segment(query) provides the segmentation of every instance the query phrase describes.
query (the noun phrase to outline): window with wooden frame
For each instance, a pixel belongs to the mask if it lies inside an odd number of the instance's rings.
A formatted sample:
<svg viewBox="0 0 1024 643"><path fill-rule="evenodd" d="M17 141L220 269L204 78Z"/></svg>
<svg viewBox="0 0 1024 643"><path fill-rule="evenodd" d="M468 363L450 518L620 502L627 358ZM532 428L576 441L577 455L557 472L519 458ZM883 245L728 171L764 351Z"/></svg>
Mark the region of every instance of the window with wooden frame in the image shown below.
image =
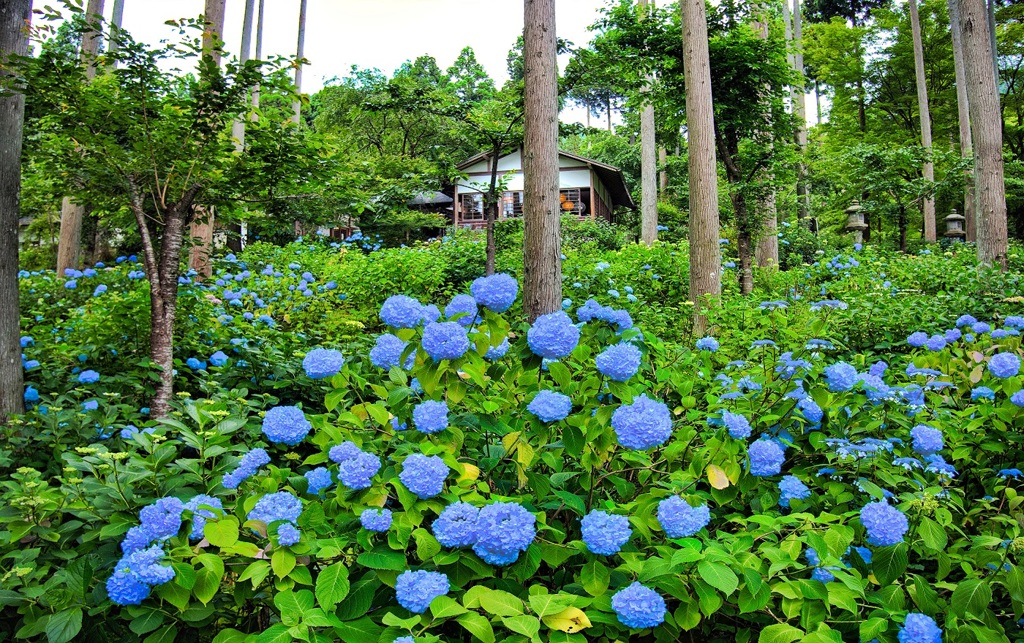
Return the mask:
<svg viewBox="0 0 1024 643"><path fill-rule="evenodd" d="M583 214L587 209L587 205L584 201L580 188L566 188L560 190L560 197L562 213L567 214L572 213L578 216Z"/></svg>
<svg viewBox="0 0 1024 643"><path fill-rule="evenodd" d="M479 193L466 193L460 195L460 220L465 221L482 221L486 219L483 209L483 194Z"/></svg>
<svg viewBox="0 0 1024 643"><path fill-rule="evenodd" d="M523 212L523 191L514 191L512 192L505 192L502 199L502 216L505 218L517 218L522 216Z"/></svg>

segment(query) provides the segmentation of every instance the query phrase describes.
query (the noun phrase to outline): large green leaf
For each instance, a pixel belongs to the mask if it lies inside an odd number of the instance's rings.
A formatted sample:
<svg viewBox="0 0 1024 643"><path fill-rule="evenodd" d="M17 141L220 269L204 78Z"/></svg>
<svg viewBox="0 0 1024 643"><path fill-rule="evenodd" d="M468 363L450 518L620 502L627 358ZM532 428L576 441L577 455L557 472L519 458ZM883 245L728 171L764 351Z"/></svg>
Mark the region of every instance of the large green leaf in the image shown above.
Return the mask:
<svg viewBox="0 0 1024 643"><path fill-rule="evenodd" d="M904 542L897 545L880 548L873 553L871 569L879 583L883 587L892 583L903 576L906 570L908 562L907 546Z"/></svg>
<svg viewBox="0 0 1024 643"><path fill-rule="evenodd" d="M953 612L963 618L969 613L975 616L981 617L987 609L992 599L992 589L986 580L974 579L968 579L959 583L953 593L950 600L950 606Z"/></svg>
<svg viewBox="0 0 1024 643"><path fill-rule="evenodd" d="M322 570L319 574L316 581L316 598L320 605L328 610L333 610L336 604L342 601L348 594L350 587L347 568L341 563L335 563Z"/></svg>
<svg viewBox="0 0 1024 643"><path fill-rule="evenodd" d="M382 570L403 571L409 568L403 553L379 549L371 552L366 552L356 557L359 564L372 569Z"/></svg>
<svg viewBox="0 0 1024 643"><path fill-rule="evenodd" d="M517 597L507 592L500 590L496 590L480 595L479 601L482 608L489 613L498 616L515 616L524 614L524 606L522 601Z"/></svg>
<svg viewBox="0 0 1024 643"><path fill-rule="evenodd" d="M805 632L797 628L786 624L774 624L767 627L761 631L758 639L758 643L791 643L803 637Z"/></svg>
<svg viewBox="0 0 1024 643"><path fill-rule="evenodd" d="M446 596L438 596L431 601L430 610L435 619L443 619L448 618L466 613L466 609L456 601Z"/></svg>
<svg viewBox="0 0 1024 643"><path fill-rule="evenodd" d="M488 619L475 612L468 612L456 618L456 621L475 637L484 643L495 643L495 638L491 624Z"/></svg>
<svg viewBox="0 0 1024 643"><path fill-rule="evenodd" d="M47 620L45 630L48 643L67 643L75 638L82 628L83 614L81 608L74 607L51 615Z"/></svg>
<svg viewBox="0 0 1024 643"><path fill-rule="evenodd" d="M702 579L728 596L730 595L737 589L739 582L737 575L725 564L712 562L707 560L702 560L698 565L698 572Z"/></svg>
<svg viewBox="0 0 1024 643"><path fill-rule="evenodd" d="M347 621L335 626L334 630L338 636L338 640L348 643L376 643L384 630L369 618L365 616L356 620Z"/></svg>

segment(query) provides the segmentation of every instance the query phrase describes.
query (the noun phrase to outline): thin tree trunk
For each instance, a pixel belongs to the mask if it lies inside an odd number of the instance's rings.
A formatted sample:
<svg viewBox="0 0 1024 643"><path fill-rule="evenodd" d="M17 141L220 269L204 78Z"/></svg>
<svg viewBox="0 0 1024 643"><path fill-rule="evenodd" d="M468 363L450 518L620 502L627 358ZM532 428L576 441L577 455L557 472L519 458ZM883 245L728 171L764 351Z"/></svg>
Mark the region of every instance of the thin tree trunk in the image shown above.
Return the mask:
<svg viewBox="0 0 1024 643"><path fill-rule="evenodd" d="M919 15L916 0L909 0L909 7L913 40L916 83L921 130L922 146L925 152L925 160L922 173L924 179L929 183L934 183L934 164L932 158L932 141L931 122L924 64L923 47ZM922 211L924 223L924 238L926 242L933 242L937 240L936 220L934 198L929 196L922 200Z"/></svg>
<svg viewBox="0 0 1024 643"><path fill-rule="evenodd" d="M19 256L18 237L20 210L21 160L25 98L21 92L0 94L0 424L5 424L9 415L22 413L24 409L24 389L20 341L19 291L18 286ZM10 54L27 55L27 30L31 14L31 0L12 0L0 4L0 59L6 59Z"/></svg>
<svg viewBox="0 0 1024 643"><path fill-rule="evenodd" d="M264 8L265 0L259 0L258 18L257 19L255 45L255 60L262 61L263 38L264 12ZM252 93L252 102L253 110L250 115L251 121L257 121L259 117L257 111L260 105L260 85L256 84Z"/></svg>
<svg viewBox="0 0 1024 643"><path fill-rule="evenodd" d="M300 6L296 55L296 63L294 79L295 88L297 93L301 95L302 83L302 61L304 57L304 46L306 25L307 5L307 0L300 0ZM301 100L297 99L292 103L294 114L292 118L293 122L297 124L300 122L301 112Z"/></svg>
<svg viewBox="0 0 1024 643"><path fill-rule="evenodd" d="M606 100L607 129L608 133L613 131L612 120L612 102L610 96Z"/></svg>
<svg viewBox="0 0 1024 643"><path fill-rule="evenodd" d="M255 6L255 0L246 0L243 16L243 23L239 59L240 63L244 65L250 58L253 22L253 17ZM244 248L244 241L242 237L242 226L241 222L229 224L230 235L229 233L227 243L228 248L234 252L241 252ZM246 119L242 117L232 123L232 136L234 140L236 152L244 152L245 142Z"/></svg>
<svg viewBox="0 0 1024 643"><path fill-rule="evenodd" d="M65 271L70 268L78 268L82 260L82 226L86 211L85 204L74 203L68 196L62 200L61 229L57 254L57 273L59 277L63 276ZM102 18L105 0L89 0L86 11L87 23L91 28L83 33L80 51L80 58L86 69L86 77L90 81L96 76L96 59L102 36L98 23Z"/></svg>
<svg viewBox="0 0 1024 643"><path fill-rule="evenodd" d="M721 289L721 268L719 244L719 218L716 168L715 131L711 84L705 0L684 0L681 4L684 44L683 60L686 79L686 109L688 128L690 223L689 232L690 254L690 299L694 304L694 332L698 335L705 334L707 323L706 314L707 299L718 299Z"/></svg>
<svg viewBox="0 0 1024 643"><path fill-rule="evenodd" d="M970 120L975 162L975 209L977 224L977 251L980 263L1006 269L1008 248L1006 203L1002 149L1002 116L995 76L990 73L992 54L985 0L958 0L960 21L969 104Z"/></svg>
<svg viewBox="0 0 1024 643"><path fill-rule="evenodd" d="M754 253L756 262L759 267L765 267L779 264L777 229L778 229L775 189L772 185L772 176L769 170L765 169L759 172L755 180L766 187L762 194L758 196L756 218L758 234L756 247ZM756 23L754 27L760 38L767 39L769 35L767 17ZM762 139L771 141L771 125L768 121L762 134ZM750 286L749 293L753 288L751 271Z"/></svg>
<svg viewBox="0 0 1024 643"><path fill-rule="evenodd" d="M561 310L560 219L558 148L557 63L555 21L555 0L524 0L524 58L525 72L524 95L524 136L523 153L524 189L524 311L531 323L540 315Z"/></svg>
<svg viewBox="0 0 1024 643"><path fill-rule="evenodd" d="M124 0L113 0L113 4L112 15L110 23L111 29L111 34L122 28L123 18ZM108 46L108 50L111 52L116 52L118 48L118 41L115 39L109 41Z"/></svg>
<svg viewBox="0 0 1024 643"><path fill-rule="evenodd" d="M802 12L800 0L793 0L793 34L795 46L794 57L794 68L797 74L797 84L794 88L793 97L793 105L796 124L795 140L799 148L800 158L797 165L797 181L796 190L798 219L802 219L810 215L809 196L805 158L806 158L808 141L806 126L806 115L804 61L802 47Z"/></svg>
<svg viewBox="0 0 1024 643"><path fill-rule="evenodd" d="M499 200L496 193L498 169L498 162L501 152L501 145L495 145L492 149L492 155L490 163L490 184L487 197L484 204L486 216L486 249L485 272L488 276L494 274L496 261L496 252L494 230L495 222L498 217Z"/></svg>
<svg viewBox="0 0 1024 643"><path fill-rule="evenodd" d="M957 100L961 158L971 158L973 154L967 86L961 30L959 6L957 0L947 0L950 19ZM964 169L964 201L963 212L966 219L966 240L973 243L976 239L976 224L973 182L973 173L968 169Z"/></svg>
<svg viewBox="0 0 1024 643"><path fill-rule="evenodd" d="M659 195L663 195L668 192L669 176L667 168L667 150L663 145L658 147L658 164L660 168L659 179Z"/></svg>
<svg viewBox="0 0 1024 643"><path fill-rule="evenodd" d="M657 163L656 130L654 106L649 102L645 102L640 115L641 129L641 220L640 241L650 247L657 239ZM653 6L654 0L639 0L640 12L646 15ZM648 92L648 86L642 91L645 96Z"/></svg>

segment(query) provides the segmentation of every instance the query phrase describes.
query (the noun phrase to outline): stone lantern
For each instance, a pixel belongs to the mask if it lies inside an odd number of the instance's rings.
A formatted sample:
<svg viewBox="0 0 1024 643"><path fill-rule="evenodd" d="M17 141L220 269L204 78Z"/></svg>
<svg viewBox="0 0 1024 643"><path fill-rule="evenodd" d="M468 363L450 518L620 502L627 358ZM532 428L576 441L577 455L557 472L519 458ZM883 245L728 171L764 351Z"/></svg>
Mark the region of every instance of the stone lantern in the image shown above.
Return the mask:
<svg viewBox="0 0 1024 643"><path fill-rule="evenodd" d="M863 232L869 227L865 224L861 206L856 199L851 204L845 211L847 215L847 222L845 228L848 232L853 232L854 236L854 242L860 244L863 240Z"/></svg>
<svg viewBox="0 0 1024 643"><path fill-rule="evenodd" d="M947 217L945 217L946 229L944 236L954 241L962 241L966 238L965 224L966 218L953 209Z"/></svg>

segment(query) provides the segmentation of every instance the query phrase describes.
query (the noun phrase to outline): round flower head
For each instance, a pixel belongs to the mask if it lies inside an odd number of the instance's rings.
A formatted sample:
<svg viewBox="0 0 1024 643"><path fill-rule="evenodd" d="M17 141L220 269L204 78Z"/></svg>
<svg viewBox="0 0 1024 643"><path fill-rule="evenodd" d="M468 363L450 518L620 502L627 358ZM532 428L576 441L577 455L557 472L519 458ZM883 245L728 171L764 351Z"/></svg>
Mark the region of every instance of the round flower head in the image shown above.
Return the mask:
<svg viewBox="0 0 1024 643"><path fill-rule="evenodd" d="M392 521L392 512L385 508L383 509L369 508L363 511L360 515L360 521L363 527L369 531L378 532L386 532L390 528Z"/></svg>
<svg viewBox="0 0 1024 643"><path fill-rule="evenodd" d="M338 478L341 484L350 489L357 490L367 488L372 484L371 479L382 466L379 457L362 451L352 441L347 441L339 445L332 447L329 452L329 459L339 465Z"/></svg>
<svg viewBox="0 0 1024 643"><path fill-rule="evenodd" d="M421 323L423 316L422 305L414 298L403 295L395 295L388 298L381 307L380 318L386 325L396 328L413 328Z"/></svg>
<svg viewBox="0 0 1024 643"><path fill-rule="evenodd" d="M397 577L395 587L397 600L400 605L411 612L419 614L426 611L433 599L448 594L450 586L448 578L444 573L420 570L416 571L407 570Z"/></svg>
<svg viewBox="0 0 1024 643"><path fill-rule="evenodd" d="M664 599L655 591L635 581L629 586L619 591L612 596L612 607L620 623L632 629L639 629L656 627L664 622L667 609Z"/></svg>
<svg viewBox="0 0 1024 643"><path fill-rule="evenodd" d="M979 386L971 390L971 401L982 400L995 400L995 393L990 387Z"/></svg>
<svg viewBox="0 0 1024 643"><path fill-rule="evenodd" d="M580 330L572 322L568 315L561 310L538 317L527 333L528 345L535 354L548 359L558 359L568 356L577 346L580 336Z"/></svg>
<svg viewBox="0 0 1024 643"><path fill-rule="evenodd" d="M106 589L108 596L113 603L124 606L129 605L138 605L150 595L150 586L138 580L126 567L122 568L118 566L115 570L114 574L109 577L106 583Z"/></svg>
<svg viewBox="0 0 1024 643"><path fill-rule="evenodd" d="M669 409L663 402L651 399L643 394L634 399L632 404L620 406L612 415L611 424L619 443L626 448L644 450L663 444L672 434L672 421Z"/></svg>
<svg viewBox="0 0 1024 643"><path fill-rule="evenodd" d="M931 455L937 453L943 449L943 435L941 431L923 424L919 424L911 430L912 446L914 451L923 456Z"/></svg>
<svg viewBox="0 0 1024 643"><path fill-rule="evenodd" d="M217 351L210 356L209 360L212 365L216 367L222 367L228 362L229 358L223 351Z"/></svg>
<svg viewBox="0 0 1024 643"><path fill-rule="evenodd" d="M723 412L723 422L730 436L735 439L744 439L750 437L752 430L750 424L746 417L741 414L733 413L727 410Z"/></svg>
<svg viewBox="0 0 1024 643"><path fill-rule="evenodd" d="M481 508L477 521L477 539L473 546L473 551L487 563L500 566L511 564L517 560L520 553L527 550L536 536L536 517L517 503L496 502Z"/></svg>
<svg viewBox="0 0 1024 643"><path fill-rule="evenodd" d="M474 298L468 295L461 294L455 296L445 309L445 317L449 320L454 321L466 328L472 326L478 313L477 304Z"/></svg>
<svg viewBox="0 0 1024 643"><path fill-rule="evenodd" d="M293 406L278 406L268 410L262 424L262 431L271 442L293 446L299 444L309 433L311 425L300 408Z"/></svg>
<svg viewBox="0 0 1024 643"><path fill-rule="evenodd" d="M204 536L205 525L208 519L213 518L217 515L213 509L223 511L221 499L204 494L200 494L195 496L184 505L185 509L192 512L192 529L189 538L196 541L201 540ZM202 507L211 507L214 509L200 508Z"/></svg>
<svg viewBox="0 0 1024 643"><path fill-rule="evenodd" d="M497 346L490 346L485 355L485 359L492 361L500 359L508 352L510 345L508 337L505 337L501 343Z"/></svg>
<svg viewBox="0 0 1024 643"><path fill-rule="evenodd" d="M462 357L471 346L465 328L457 322L435 322L427 325L423 331L422 344L423 348L434 361L453 360Z"/></svg>
<svg viewBox="0 0 1024 643"><path fill-rule="evenodd" d="M958 340L963 336L962 331L956 328L945 330L944 337L948 343L952 343Z"/></svg>
<svg viewBox="0 0 1024 643"><path fill-rule="evenodd" d="M477 278L472 282L470 290L476 303L495 313L502 313L509 309L515 301L518 293L518 283L513 277L504 273L497 273L489 276Z"/></svg>
<svg viewBox="0 0 1024 643"><path fill-rule="evenodd" d="M835 392L849 391L853 388L860 378L856 369L850 364L843 362L838 362L824 369L825 377L830 391Z"/></svg>
<svg viewBox="0 0 1024 643"><path fill-rule="evenodd" d="M797 407L806 419L813 424L819 424L823 417L823 411L819 405L809 396L803 398L797 403Z"/></svg>
<svg viewBox="0 0 1024 643"><path fill-rule="evenodd" d="M439 456L428 456L418 453L414 453L405 459L399 478L403 485L418 497L422 499L432 498L442 492L444 483L449 471L448 467Z"/></svg>
<svg viewBox="0 0 1024 643"><path fill-rule="evenodd" d="M596 357L596 366L598 371L613 381L624 382L628 380L636 374L639 368L642 356L640 350L634 345L627 343L619 343L610 346Z"/></svg>
<svg viewBox="0 0 1024 643"><path fill-rule="evenodd" d="M903 538L909 527L907 518L899 509L891 506L884 499L863 506L860 515L861 522L865 528L868 536L867 540L868 544L876 546L890 546L903 542Z"/></svg>
<svg viewBox="0 0 1024 643"><path fill-rule="evenodd" d="M720 343L713 337L708 336L698 340L696 343L696 348L703 351L715 352L719 349Z"/></svg>
<svg viewBox="0 0 1024 643"><path fill-rule="evenodd" d="M995 354L990 360L988 366L989 371L996 377L1002 379L1013 377L1020 371L1021 365L1020 359L1015 354L1008 352Z"/></svg>
<svg viewBox="0 0 1024 643"><path fill-rule="evenodd" d="M947 342L944 336L935 334L931 336L927 341L925 345L929 350L936 352L943 350L946 346Z"/></svg>
<svg viewBox="0 0 1024 643"><path fill-rule="evenodd" d="M303 367L307 376L313 379L323 379L331 377L339 372L344 364L344 358L340 352L336 350L318 348L309 352L303 360Z"/></svg>
<svg viewBox="0 0 1024 643"><path fill-rule="evenodd" d="M928 340L928 335L920 330L908 336L906 342L911 346L917 348L924 347Z"/></svg>
<svg viewBox="0 0 1024 643"><path fill-rule="evenodd" d="M789 507L792 499L807 499L811 494L809 489L800 479L793 475L788 475L783 477L779 484L780 494L779 504L783 507Z"/></svg>
<svg viewBox="0 0 1024 643"><path fill-rule="evenodd" d="M223 479L223 487L230 489L234 489L238 487L240 483L252 476L263 466L270 462L270 457L264 449L260 448L255 448L243 455L235 470L225 475Z"/></svg>
<svg viewBox="0 0 1024 643"><path fill-rule="evenodd" d="M984 334L990 332L991 328L990 324L983 322L975 322L971 327L974 333L980 334Z"/></svg>
<svg viewBox="0 0 1024 643"><path fill-rule="evenodd" d="M785 459L783 449L774 441L762 438L750 445L748 452L750 460L750 466L749 470L752 475L760 477L769 476L778 474Z"/></svg>
<svg viewBox="0 0 1024 643"><path fill-rule="evenodd" d="M275 522L282 521L296 523L302 511L302 505L300 500L289 492L278 492L262 496L247 516L247 520L257 520L269 525Z"/></svg>
<svg viewBox="0 0 1024 643"><path fill-rule="evenodd" d="M185 509L185 504L176 497L165 497L157 500L140 511L140 525L129 532L122 544L122 549L126 554L132 551L143 548L155 541L162 541L177 535L182 523L182 514Z"/></svg>
<svg viewBox="0 0 1024 643"><path fill-rule="evenodd" d="M438 321L442 314L436 305L431 304L422 306L422 319L425 324Z"/></svg>
<svg viewBox="0 0 1024 643"><path fill-rule="evenodd" d="M281 546L291 546L296 544L300 541L301 534L295 525L287 522L286 524L280 525L277 530L278 541Z"/></svg>
<svg viewBox="0 0 1024 643"><path fill-rule="evenodd" d="M403 367L407 369L412 369L416 354L412 353L406 358L404 366L401 362L401 357L407 346L406 342L391 334L383 334L377 338L374 348L370 352L369 356L373 365L381 369L389 370L394 367Z"/></svg>
<svg viewBox="0 0 1024 643"><path fill-rule="evenodd" d="M569 415L572 409L572 403L570 398L563 394L548 390L542 390L537 393L527 407L527 410L543 422L549 422L560 421Z"/></svg>
<svg viewBox="0 0 1024 643"><path fill-rule="evenodd" d="M89 384L94 383L99 381L100 375L96 371L92 370L86 370L81 372L78 376L77 381L83 384Z"/></svg>
<svg viewBox="0 0 1024 643"><path fill-rule="evenodd" d="M924 614L918 613L909 613L906 617L904 624L900 628L897 637L898 643L942 643L942 630L932 618Z"/></svg>
<svg viewBox="0 0 1024 643"><path fill-rule="evenodd" d="M447 506L433 523L432 530L435 537L442 546L455 548L468 546L474 544L477 539L477 523L479 515L479 509L467 502L456 502Z"/></svg>
<svg viewBox="0 0 1024 643"><path fill-rule="evenodd" d="M659 502L657 513L657 520L668 537L673 538L691 537L705 527L710 521L710 510L706 503L695 508L681 497L674 495L666 498Z"/></svg>
<svg viewBox="0 0 1024 643"><path fill-rule="evenodd" d="M304 476L307 481L307 493L314 495L318 495L324 490L330 487L333 483L331 472L326 467L318 467L305 473Z"/></svg>
<svg viewBox="0 0 1024 643"><path fill-rule="evenodd" d="M971 326L977 322L976 318L970 315L962 315L956 320L955 325L957 327Z"/></svg>
<svg viewBox="0 0 1024 643"><path fill-rule="evenodd" d="M446 402L442 401L427 400L413 407L413 420L416 428L423 433L432 434L442 431L447 428L449 423L448 416L448 407Z"/></svg>
<svg viewBox="0 0 1024 643"><path fill-rule="evenodd" d="M628 517L619 515L609 514L603 511L593 510L582 519L581 524L582 539L588 550L595 554L609 556L616 554L628 541L632 533Z"/></svg>
<svg viewBox="0 0 1024 643"><path fill-rule="evenodd" d="M1020 389L1010 397L1011 403L1020 408L1024 408L1024 389Z"/></svg>
<svg viewBox="0 0 1024 643"><path fill-rule="evenodd" d="M205 370L206 366L206 363L193 356L186 361L186 365L192 370L198 371L201 370Z"/></svg>

